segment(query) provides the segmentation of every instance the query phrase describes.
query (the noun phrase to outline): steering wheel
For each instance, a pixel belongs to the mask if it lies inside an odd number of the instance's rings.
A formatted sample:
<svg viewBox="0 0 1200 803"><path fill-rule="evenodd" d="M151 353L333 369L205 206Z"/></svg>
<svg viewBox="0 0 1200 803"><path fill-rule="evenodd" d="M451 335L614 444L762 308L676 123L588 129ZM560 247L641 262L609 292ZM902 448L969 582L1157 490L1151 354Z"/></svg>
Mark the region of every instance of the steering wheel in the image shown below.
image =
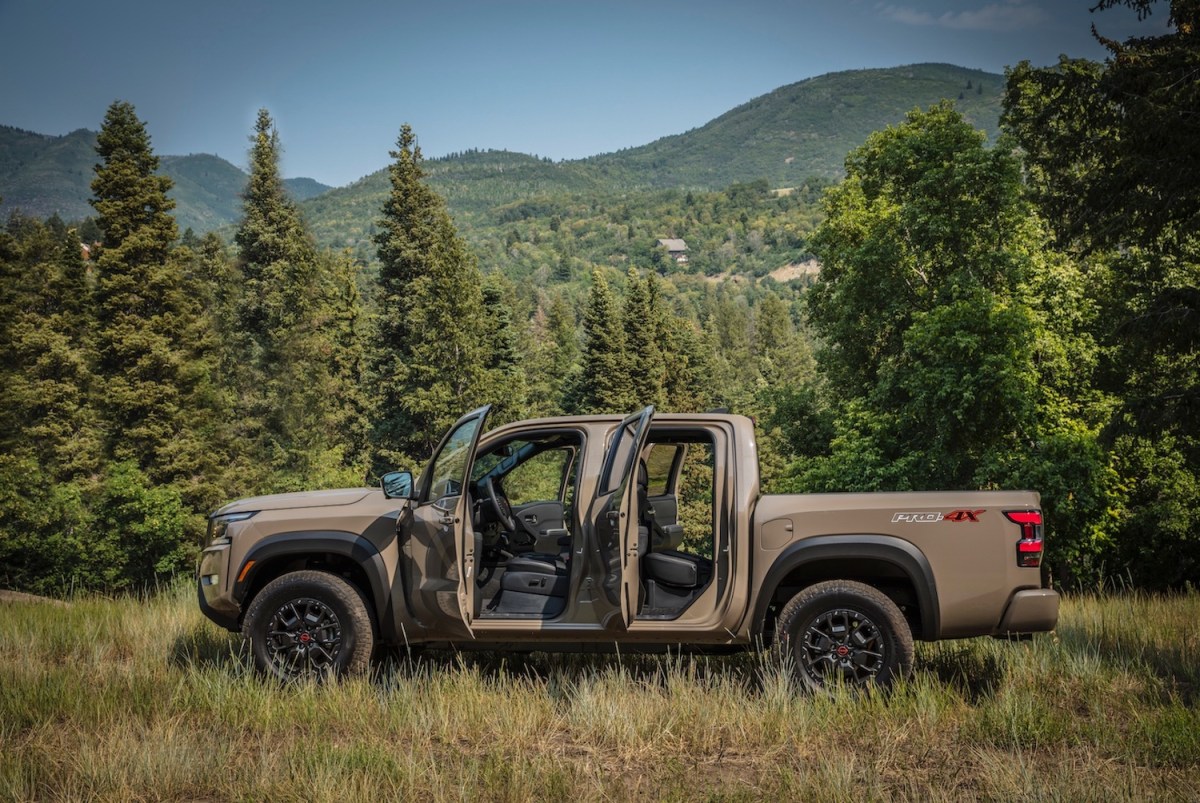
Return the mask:
<svg viewBox="0 0 1200 803"><path fill-rule="evenodd" d="M483 489L486 497L498 522L506 531L516 533L516 524L510 502L498 486L493 477L486 475L483 479Z"/></svg>

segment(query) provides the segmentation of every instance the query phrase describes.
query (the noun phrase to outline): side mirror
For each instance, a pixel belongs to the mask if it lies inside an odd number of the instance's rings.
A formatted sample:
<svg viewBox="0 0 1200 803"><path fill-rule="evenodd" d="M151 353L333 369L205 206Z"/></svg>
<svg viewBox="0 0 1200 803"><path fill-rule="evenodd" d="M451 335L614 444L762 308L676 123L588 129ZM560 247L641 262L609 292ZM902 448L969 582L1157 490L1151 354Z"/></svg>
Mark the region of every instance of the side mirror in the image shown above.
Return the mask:
<svg viewBox="0 0 1200 803"><path fill-rule="evenodd" d="M386 498L393 499L412 499L414 491L414 479L412 473L407 471L396 471L385 473L380 479L380 486Z"/></svg>

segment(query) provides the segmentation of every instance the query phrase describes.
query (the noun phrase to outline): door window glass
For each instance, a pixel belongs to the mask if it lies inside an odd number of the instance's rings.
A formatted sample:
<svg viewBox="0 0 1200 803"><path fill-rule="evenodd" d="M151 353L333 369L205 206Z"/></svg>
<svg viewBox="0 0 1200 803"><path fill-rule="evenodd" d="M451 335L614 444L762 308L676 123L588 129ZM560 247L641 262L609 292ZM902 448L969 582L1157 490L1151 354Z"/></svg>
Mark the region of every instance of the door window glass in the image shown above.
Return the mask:
<svg viewBox="0 0 1200 803"><path fill-rule="evenodd" d="M648 480L647 492L649 496L662 496L671 492L670 487L671 475L678 452L683 447L675 444L661 443L651 444L645 459L646 463Z"/></svg>
<svg viewBox="0 0 1200 803"><path fill-rule="evenodd" d="M461 494L467 460L475 431L482 418L476 417L460 424L451 434L435 459L432 469L430 484L425 497L426 501L437 500Z"/></svg>
<svg viewBox="0 0 1200 803"><path fill-rule="evenodd" d="M611 493L618 489L629 470L630 463L634 456L634 450L639 421L635 419L625 423L618 431L615 436L615 443L610 445L604 466L598 494L602 495Z"/></svg>

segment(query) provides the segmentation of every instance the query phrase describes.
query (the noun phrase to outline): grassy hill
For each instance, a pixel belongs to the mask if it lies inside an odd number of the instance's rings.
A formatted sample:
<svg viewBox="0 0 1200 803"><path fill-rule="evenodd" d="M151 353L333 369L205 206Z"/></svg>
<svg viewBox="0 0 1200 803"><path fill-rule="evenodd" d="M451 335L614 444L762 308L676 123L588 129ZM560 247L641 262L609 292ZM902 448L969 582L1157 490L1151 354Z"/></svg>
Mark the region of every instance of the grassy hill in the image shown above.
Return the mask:
<svg viewBox="0 0 1200 803"><path fill-rule="evenodd" d="M0 216L6 217L11 210L19 209L26 214L44 218L56 213L65 220L79 220L95 213L89 203L93 167L96 163L96 133L82 128L60 138L0 125ZM194 154L183 156L160 155L160 169L176 183L170 195L177 203L175 215L181 230L189 227L198 232L210 231L235 221L240 215L240 195L248 178L242 170L216 155ZM286 179L285 184L297 201L312 198L330 188L310 178Z"/></svg>

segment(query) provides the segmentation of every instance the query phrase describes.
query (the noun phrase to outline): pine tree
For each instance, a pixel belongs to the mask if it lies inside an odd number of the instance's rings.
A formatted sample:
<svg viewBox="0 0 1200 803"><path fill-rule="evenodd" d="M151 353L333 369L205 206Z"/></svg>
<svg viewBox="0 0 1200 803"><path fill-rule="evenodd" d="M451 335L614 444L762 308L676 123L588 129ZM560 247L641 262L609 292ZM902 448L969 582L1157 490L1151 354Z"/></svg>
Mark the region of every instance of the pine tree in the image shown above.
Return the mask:
<svg viewBox="0 0 1200 803"><path fill-rule="evenodd" d="M633 385L630 375L625 333L615 299L601 270L595 269L592 275L592 285L588 298L583 321L584 343L578 384L571 391L568 406L573 412L584 413L602 412L623 413L632 409L636 403Z"/></svg>
<svg viewBox="0 0 1200 803"><path fill-rule="evenodd" d="M421 153L410 125L403 125L389 170L391 191L384 204L375 239L380 262L377 327L369 357L372 393L376 403L372 424L373 467L376 473L426 460L450 423L469 408L489 400L486 373L487 346L479 335L483 331L481 277L477 264L455 229L443 200L425 182Z"/></svg>
<svg viewBox="0 0 1200 803"><path fill-rule="evenodd" d="M280 140L269 113L259 110L251 147L251 172L244 198L244 216L235 236L243 285L239 306L245 353L240 381L245 437L254 444L258 462L271 472L259 481L280 490L354 482L360 473L357 450L362 448L358 390L357 294L352 265L337 257L322 257L294 202L286 195L279 169Z"/></svg>
<svg viewBox="0 0 1200 803"><path fill-rule="evenodd" d="M753 310L753 351L757 370L764 384L768 387L796 384L811 378L815 370L815 362L807 342L796 330L786 303L776 295L768 294L762 298Z"/></svg>
<svg viewBox="0 0 1200 803"><path fill-rule="evenodd" d="M97 433L87 398L91 375L84 338L90 330L87 300L88 288L76 233L53 218L44 225L34 220L12 220L9 227L20 235L0 245L0 263L3 267L4 295L0 310L3 326L0 337L0 451L30 458L48 482L63 481L94 472L99 456Z"/></svg>
<svg viewBox="0 0 1200 803"><path fill-rule="evenodd" d="M182 266L173 249L178 230L171 214L170 179L156 174L158 160L151 149L149 136L130 103L118 101L110 105L97 141L100 159L92 185L98 224L104 239L96 264L95 343L96 408L105 431L105 456L117 461L131 460L154 481L187 484L209 466L208 445L202 434L214 416L207 404L211 382L194 299L189 296Z"/></svg>
<svg viewBox="0 0 1200 803"><path fill-rule="evenodd" d="M332 398L337 438L345 447L345 463L364 471L368 447L368 408L363 387L366 360L365 343L367 319L358 283L360 268L349 253L337 254L328 253L321 256L325 287L323 305L327 311L328 321L323 328L327 333L332 346L330 356L333 384Z"/></svg>
<svg viewBox="0 0 1200 803"><path fill-rule="evenodd" d="M626 341L627 363L635 404L640 405L652 404L661 409L666 401L665 383L667 370L661 342L664 332L661 320L663 316L656 280L653 276L642 280L636 268L630 268L627 275L626 294L622 317Z"/></svg>
<svg viewBox="0 0 1200 803"><path fill-rule="evenodd" d="M666 399L664 409L681 412L700 412L711 407L712 391L712 355L705 340L694 321L665 309L659 317L658 334L666 360L667 368L664 390Z"/></svg>
<svg viewBox="0 0 1200 803"><path fill-rule="evenodd" d="M578 348L574 309L562 294L558 293L550 299L539 293L538 303L529 325L529 356L526 363L527 382L528 386L526 412L531 417L559 415L565 411L565 395L577 380L578 366L577 362Z"/></svg>
<svg viewBox="0 0 1200 803"><path fill-rule="evenodd" d="M553 347L552 376L556 379L560 397L578 368L579 348L575 310L563 294L554 295L547 312L546 329Z"/></svg>
<svg viewBox="0 0 1200 803"><path fill-rule="evenodd" d="M183 237L176 255L182 265L185 291L195 311L199 359L204 360L206 371L218 380L208 384L205 404L215 412L202 434L208 445L206 453L211 460L209 469L193 477L192 495L201 502L200 511L207 511L236 495L243 495L257 486L250 479L257 476L261 468L251 455L251 444L241 436L240 419L237 412L237 388L234 380L242 368L243 350L239 347L244 338L238 324L240 274L225 242L213 232L200 237Z"/></svg>
<svg viewBox="0 0 1200 803"><path fill-rule="evenodd" d="M485 384L488 399L494 406L494 423L518 419L523 414L526 402L525 356L519 331L512 312L515 303L513 288L501 274L494 273L487 276L482 285L483 317L482 339L486 347L485 360Z"/></svg>

